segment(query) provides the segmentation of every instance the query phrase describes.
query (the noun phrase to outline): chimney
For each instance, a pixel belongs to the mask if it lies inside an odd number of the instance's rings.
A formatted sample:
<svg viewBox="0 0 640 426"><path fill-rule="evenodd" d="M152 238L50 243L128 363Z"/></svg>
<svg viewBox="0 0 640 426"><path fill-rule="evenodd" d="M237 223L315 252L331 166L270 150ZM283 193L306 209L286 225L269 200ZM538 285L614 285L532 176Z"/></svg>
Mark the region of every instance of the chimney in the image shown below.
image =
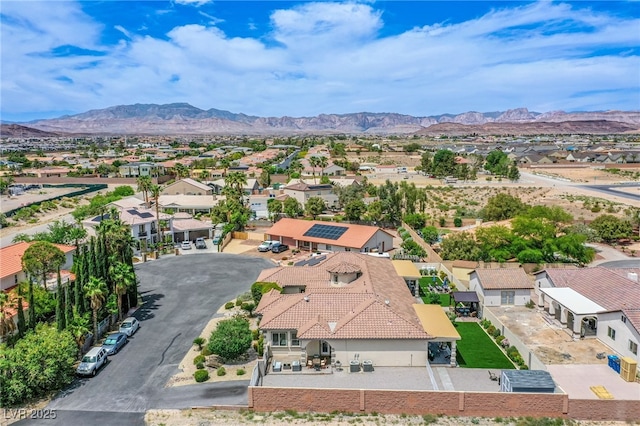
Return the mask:
<svg viewBox="0 0 640 426"><path fill-rule="evenodd" d="M627 275L627 277L628 279L637 283L638 281L638 274L634 272L629 272Z"/></svg>

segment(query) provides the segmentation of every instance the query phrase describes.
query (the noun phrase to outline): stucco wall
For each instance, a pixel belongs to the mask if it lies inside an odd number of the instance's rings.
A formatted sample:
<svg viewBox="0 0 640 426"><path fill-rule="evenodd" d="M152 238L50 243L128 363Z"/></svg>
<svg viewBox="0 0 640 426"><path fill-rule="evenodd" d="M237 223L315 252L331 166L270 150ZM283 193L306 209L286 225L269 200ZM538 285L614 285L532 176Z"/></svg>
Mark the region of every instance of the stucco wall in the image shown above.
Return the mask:
<svg viewBox="0 0 640 426"><path fill-rule="evenodd" d="M374 366L425 366L427 361L427 340L422 340L342 340L338 341L328 341L335 353L335 359L340 361L344 365L348 365L349 360L353 359L357 356L360 361L367 360L371 360Z"/></svg>
<svg viewBox="0 0 640 426"><path fill-rule="evenodd" d="M628 319L624 324L621 319L623 313L617 310L616 312L604 313L598 314L598 319L597 338L610 347L619 354L624 357L631 357L640 363L640 355L632 353L629 349L629 340L631 340L640 346L640 337L637 332L631 326ZM615 340L611 339L608 335L608 326L615 330Z"/></svg>
<svg viewBox="0 0 640 426"><path fill-rule="evenodd" d="M371 239L366 242L363 248L367 248L370 251L376 249L386 252L393 249L393 237L382 230L378 230Z"/></svg>

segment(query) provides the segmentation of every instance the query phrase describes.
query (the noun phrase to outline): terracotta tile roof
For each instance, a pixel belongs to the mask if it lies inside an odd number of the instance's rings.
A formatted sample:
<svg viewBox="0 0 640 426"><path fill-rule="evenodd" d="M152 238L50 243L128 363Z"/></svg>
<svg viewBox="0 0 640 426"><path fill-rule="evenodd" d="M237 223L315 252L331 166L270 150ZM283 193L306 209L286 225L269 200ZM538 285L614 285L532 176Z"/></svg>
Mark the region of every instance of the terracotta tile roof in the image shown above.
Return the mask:
<svg viewBox="0 0 640 426"><path fill-rule="evenodd" d="M0 249L0 278L2 278L16 274L22 271L22 267L21 260L25 251L34 243L30 242L20 242ZM65 253L65 254L75 250L75 247L66 245L54 244L57 247Z"/></svg>
<svg viewBox="0 0 640 426"><path fill-rule="evenodd" d="M413 339L427 339L431 338L424 330L412 306L415 301L403 279L399 277L390 261L352 252L341 252L328 255L326 260L313 266L269 268L260 274L258 281L276 282L283 287L295 285L305 287L305 293L281 294L273 290L263 296L256 311L261 316L260 329L271 330L294 329L298 331L298 336L305 339L327 338L340 339L384 339L388 338ZM357 267L363 274L350 283L339 286L332 285L330 270L343 270L351 274Z"/></svg>
<svg viewBox="0 0 640 426"><path fill-rule="evenodd" d="M547 275L555 287L569 287L601 306L610 311L640 308L640 283L631 280L614 269L610 269L602 267L591 267L593 268L569 269L547 269L540 272Z"/></svg>
<svg viewBox="0 0 640 426"><path fill-rule="evenodd" d="M622 310L623 313L636 330L640 331L640 307L636 308L626 308Z"/></svg>
<svg viewBox="0 0 640 426"><path fill-rule="evenodd" d="M474 269L478 267L479 263L475 261L455 260L457 261L453 261L452 266L453 267L463 268L470 269Z"/></svg>
<svg viewBox="0 0 640 426"><path fill-rule="evenodd" d="M332 266L331 266L326 270L329 272L343 274L348 274L357 273L361 272L361 268L359 266L346 262L341 262L337 264Z"/></svg>
<svg viewBox="0 0 640 426"><path fill-rule="evenodd" d="M374 236L376 232L387 232L380 228L371 226L315 221L311 221L288 218L283 218L273 225L266 233L272 236L272 239L278 239L273 237L286 237L310 242L321 243L325 243L331 245L360 249ZM338 239L334 240L322 238L305 236L304 235L312 226L317 224L329 226L346 227L347 229Z"/></svg>
<svg viewBox="0 0 640 426"><path fill-rule="evenodd" d="M522 268L498 268L496 269L477 269L473 271L478 277L480 281L480 285L485 289L491 290L498 289L533 289L533 281Z"/></svg>

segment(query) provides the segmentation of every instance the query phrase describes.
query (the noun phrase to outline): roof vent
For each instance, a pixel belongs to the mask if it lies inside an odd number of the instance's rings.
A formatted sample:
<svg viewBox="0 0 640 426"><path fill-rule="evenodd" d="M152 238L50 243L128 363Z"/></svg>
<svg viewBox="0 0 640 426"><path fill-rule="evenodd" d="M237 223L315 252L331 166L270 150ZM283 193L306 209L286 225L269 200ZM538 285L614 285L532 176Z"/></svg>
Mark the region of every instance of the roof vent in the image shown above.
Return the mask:
<svg viewBox="0 0 640 426"><path fill-rule="evenodd" d="M304 296L304 298L303 298L305 302L309 302L309 297L308 296Z"/></svg>
<svg viewBox="0 0 640 426"><path fill-rule="evenodd" d="M627 278L632 281L637 282L638 282L638 274L634 272L630 272L627 274Z"/></svg>
<svg viewBox="0 0 640 426"><path fill-rule="evenodd" d="M387 305L390 305L390 300L389 299L385 299L384 303Z"/></svg>

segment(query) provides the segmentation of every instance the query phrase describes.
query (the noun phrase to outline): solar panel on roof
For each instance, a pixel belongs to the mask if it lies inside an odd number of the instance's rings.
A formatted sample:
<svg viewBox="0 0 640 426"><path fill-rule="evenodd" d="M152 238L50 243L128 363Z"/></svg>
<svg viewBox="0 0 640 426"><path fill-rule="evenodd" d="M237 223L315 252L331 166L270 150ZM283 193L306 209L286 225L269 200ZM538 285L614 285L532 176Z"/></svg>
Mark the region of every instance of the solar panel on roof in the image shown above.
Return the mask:
<svg viewBox="0 0 640 426"><path fill-rule="evenodd" d="M340 226L336 226L320 224L315 224L307 231L302 235L309 237L320 238L334 240L338 239L347 231L348 227Z"/></svg>
<svg viewBox="0 0 640 426"><path fill-rule="evenodd" d="M146 212L139 213L139 215L141 218L149 218L153 217L153 214Z"/></svg>
<svg viewBox="0 0 640 426"><path fill-rule="evenodd" d="M302 260L304 261L300 261L294 264L294 266L298 267L307 265L307 260Z"/></svg>

